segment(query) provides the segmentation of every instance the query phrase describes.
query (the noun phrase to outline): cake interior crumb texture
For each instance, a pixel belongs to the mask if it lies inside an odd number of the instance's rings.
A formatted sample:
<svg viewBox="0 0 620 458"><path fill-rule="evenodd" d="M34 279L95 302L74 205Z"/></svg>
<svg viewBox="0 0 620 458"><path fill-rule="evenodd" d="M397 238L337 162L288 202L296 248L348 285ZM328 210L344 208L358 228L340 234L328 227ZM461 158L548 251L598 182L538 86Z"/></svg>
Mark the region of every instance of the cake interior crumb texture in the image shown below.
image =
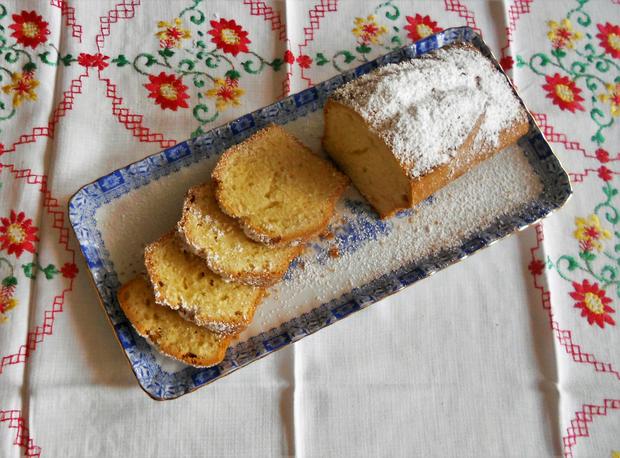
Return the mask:
<svg viewBox="0 0 620 458"><path fill-rule="evenodd" d="M209 269L205 261L187 250L175 232L171 232L145 248L145 262L149 277L153 286L157 303L180 311L184 317L215 332L231 334L238 332L249 324L257 306L265 295L262 288L230 282L227 282Z"/></svg>
<svg viewBox="0 0 620 458"><path fill-rule="evenodd" d="M193 252L205 259L211 270L230 280L252 285L269 286L280 280L288 268L291 261L304 250L304 246L300 244L296 246L272 247L248 238L235 220L224 214L219 208L213 192L212 183L208 182L190 189L185 198L182 218L178 225L179 232Z"/></svg>
<svg viewBox="0 0 620 458"><path fill-rule="evenodd" d="M223 336L209 331L183 319L173 310L156 304L151 287L146 279L142 277L137 277L124 284L118 294L119 303L125 314L138 333L147 339L162 352L167 355L191 365L200 366L209 366L217 364L223 360L226 349L230 342L230 337Z"/></svg>
<svg viewBox="0 0 620 458"><path fill-rule="evenodd" d="M271 244L288 244L302 242L323 231L332 215L335 202L340 196L348 184L348 179L343 175L328 161L319 157L279 126L272 125L260 131L244 142L226 151L217 165L212 175L216 186L216 198L221 209L230 216L237 218L249 237L258 241Z"/></svg>

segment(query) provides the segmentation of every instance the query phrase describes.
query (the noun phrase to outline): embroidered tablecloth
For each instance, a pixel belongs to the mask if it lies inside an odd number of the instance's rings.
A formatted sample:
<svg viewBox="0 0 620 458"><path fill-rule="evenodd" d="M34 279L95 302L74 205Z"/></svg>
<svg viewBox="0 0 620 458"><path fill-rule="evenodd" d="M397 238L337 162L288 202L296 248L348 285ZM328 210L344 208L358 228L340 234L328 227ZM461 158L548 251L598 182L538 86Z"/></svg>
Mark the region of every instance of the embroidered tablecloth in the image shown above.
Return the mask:
<svg viewBox="0 0 620 458"><path fill-rule="evenodd" d="M0 456L430 456L620 456L620 219L618 194L620 150L620 2L616 0L447 0L183 1L97 0L1 0L0 15ZM550 218L384 301L193 394L171 402L155 403L140 390L100 309L75 240L68 227L66 205L70 195L82 185L114 169L172 145L433 32L466 24L483 36L513 80L568 172L575 192L568 204Z"/></svg>

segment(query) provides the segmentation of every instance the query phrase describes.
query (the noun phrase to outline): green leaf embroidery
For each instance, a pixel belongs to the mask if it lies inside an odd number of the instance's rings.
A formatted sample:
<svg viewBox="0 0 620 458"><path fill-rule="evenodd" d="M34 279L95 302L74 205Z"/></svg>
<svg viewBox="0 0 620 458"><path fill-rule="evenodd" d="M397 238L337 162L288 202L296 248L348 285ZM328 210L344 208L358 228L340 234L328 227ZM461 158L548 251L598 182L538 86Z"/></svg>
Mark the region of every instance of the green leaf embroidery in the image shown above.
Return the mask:
<svg viewBox="0 0 620 458"><path fill-rule="evenodd" d="M516 64L518 68L519 68L523 67L527 65L524 59L519 55L517 55L516 58Z"/></svg>
<svg viewBox="0 0 620 458"><path fill-rule="evenodd" d="M216 68L218 65L217 61L212 57L210 56L211 57L207 57L207 59L205 61L206 66L210 68Z"/></svg>
<svg viewBox="0 0 620 458"><path fill-rule="evenodd" d="M579 265L575 259L571 256L564 256L563 258L567 260L568 262L568 270L571 271L575 270Z"/></svg>
<svg viewBox="0 0 620 458"><path fill-rule="evenodd" d="M60 58L60 60L65 66L69 66L71 63L76 61L71 54L68 54L63 57Z"/></svg>
<svg viewBox="0 0 620 458"><path fill-rule="evenodd" d="M579 253L579 257L585 261L592 261L596 259L596 255L593 253L588 251L584 251ZM569 269L570 271L570 266Z"/></svg>
<svg viewBox="0 0 620 458"><path fill-rule="evenodd" d="M395 44L400 47L401 45L402 47L402 42L400 37L398 36L393 36L391 40L391 42Z"/></svg>
<svg viewBox="0 0 620 458"><path fill-rule="evenodd" d="M556 48L551 51L551 54L559 59L560 59L566 56L566 52L561 48Z"/></svg>
<svg viewBox="0 0 620 458"><path fill-rule="evenodd" d="M355 48L359 53L366 54L370 52L371 52L372 49L368 46L365 44L363 44Z"/></svg>
<svg viewBox="0 0 620 458"><path fill-rule="evenodd" d="M234 70L230 70L225 73L225 76L233 80L235 80L239 79L241 75L238 71Z"/></svg>
<svg viewBox="0 0 620 458"><path fill-rule="evenodd" d="M43 269L42 270L47 280L51 280L54 276L55 274L59 273L59 272L54 265L50 264L47 265L49 266L47 266Z"/></svg>
<svg viewBox="0 0 620 458"><path fill-rule="evenodd" d="M347 51L344 51L343 54L345 57L345 63L350 63L355 60L355 56L351 53Z"/></svg>
<svg viewBox="0 0 620 458"><path fill-rule="evenodd" d="M317 53L315 59L315 63L319 66L321 66L329 62L329 60L325 57L323 53Z"/></svg>
<svg viewBox="0 0 620 458"><path fill-rule="evenodd" d="M174 52L172 49L168 48L161 49L163 50L158 51L158 54L165 58L174 56Z"/></svg>
<svg viewBox="0 0 620 458"><path fill-rule="evenodd" d="M149 54L145 54L143 55L147 58L147 62L145 64L148 68L157 62L157 60L153 55Z"/></svg>
<svg viewBox="0 0 620 458"><path fill-rule="evenodd" d="M241 63L242 66L247 73L253 74L257 74L258 72L259 71L252 68L253 61L249 60Z"/></svg>
<svg viewBox="0 0 620 458"><path fill-rule="evenodd" d="M178 65L179 69L183 69L185 66L185 71L192 71L195 67L195 62L190 59L182 59L179 63Z"/></svg>
<svg viewBox="0 0 620 458"><path fill-rule="evenodd" d="M605 139L601 132L599 131L591 137L591 139L592 141L597 143L600 144L604 143Z"/></svg>
<svg viewBox="0 0 620 458"><path fill-rule="evenodd" d="M115 64L119 67L122 67L128 64L129 64L129 62L123 54L120 54L119 56L113 59L112 60L111 62Z"/></svg>
<svg viewBox="0 0 620 458"><path fill-rule="evenodd" d="M27 62L23 67L23 71L26 72L31 72L35 71L37 67L35 63L31 62Z"/></svg>
<svg viewBox="0 0 620 458"><path fill-rule="evenodd" d="M17 283L17 278L13 276L8 276L2 280L2 284L5 288L6 287L16 286L18 282Z"/></svg>
<svg viewBox="0 0 620 458"><path fill-rule="evenodd" d="M36 262L32 262L21 265L25 276L30 279L35 279L38 271L42 272L47 280L53 279L55 275L59 273L58 269L52 264L49 264L45 267L43 267Z"/></svg>
<svg viewBox="0 0 620 458"><path fill-rule="evenodd" d="M271 65L274 71L279 71L279 70L284 63L283 59L277 58L273 60L270 65Z"/></svg>
<svg viewBox="0 0 620 458"><path fill-rule="evenodd" d="M31 279L35 278L36 274L35 273L35 264L33 262L22 265L23 272L26 277Z"/></svg>

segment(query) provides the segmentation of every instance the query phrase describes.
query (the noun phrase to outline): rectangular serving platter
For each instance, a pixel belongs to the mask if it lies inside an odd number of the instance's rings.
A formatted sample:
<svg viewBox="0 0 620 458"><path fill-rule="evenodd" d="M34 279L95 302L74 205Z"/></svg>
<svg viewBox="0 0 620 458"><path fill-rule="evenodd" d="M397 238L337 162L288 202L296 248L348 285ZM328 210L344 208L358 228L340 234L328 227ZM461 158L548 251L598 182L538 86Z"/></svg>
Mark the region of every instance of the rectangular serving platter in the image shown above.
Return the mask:
<svg viewBox="0 0 620 458"><path fill-rule="evenodd" d="M438 192L417 207L384 221L380 220L352 187L337 206L337 215L331 227L334 238L313 241L301 259L293 263L283 282L271 288L269 296L258 310L251 326L234 341L221 364L210 368L194 368L162 356L135 332L118 305L116 294L122 283L143 272L143 246L171 228L179 218L183 196L188 187L205 181L221 153L270 123L281 124L319 154L323 123L322 108L327 98L336 88L380 66L407 60L455 42L470 42L499 66L482 39L471 28L459 27L446 30L383 56L185 142L117 170L81 188L69 201L69 217L105 312L141 387L153 398L159 400L172 399L197 389L382 299L537 221L563 205L572 193L569 179L530 114L530 131L516 145L502 152Z"/></svg>

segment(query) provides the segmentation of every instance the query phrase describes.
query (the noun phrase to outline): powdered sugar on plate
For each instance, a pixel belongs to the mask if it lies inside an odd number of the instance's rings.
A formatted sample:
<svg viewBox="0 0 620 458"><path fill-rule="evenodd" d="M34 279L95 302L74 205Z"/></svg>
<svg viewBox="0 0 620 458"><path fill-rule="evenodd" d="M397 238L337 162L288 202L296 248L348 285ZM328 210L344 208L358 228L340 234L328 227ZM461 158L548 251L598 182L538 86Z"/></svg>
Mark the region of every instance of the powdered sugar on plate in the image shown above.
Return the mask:
<svg viewBox="0 0 620 458"><path fill-rule="evenodd" d="M471 234L536 199L542 190L542 184L519 146L515 145L502 151L434 194L432 198L417 206L412 210L383 221L366 205L352 186L339 202L331 225L332 237L314 240L300 261L288 273L285 280L269 289L269 295L259 307L251 324L234 342L241 342L277 326L341 295L405 264L419 261L441 250L461 245ZM288 131L299 133L301 141L308 142L317 132L304 131L303 127L315 121L320 128L321 112L315 112L284 126ZM340 255L334 257L327 255L334 246Z"/></svg>
<svg viewBox="0 0 620 458"><path fill-rule="evenodd" d="M386 142L412 178L422 176L438 165L446 163L454 156L469 134L479 117L484 115L476 141L496 146L502 130L526 119L526 114L505 77L476 49L470 46L459 45L444 48L423 57L382 67L343 86L334 92L333 98L360 114L371 130Z"/></svg>

